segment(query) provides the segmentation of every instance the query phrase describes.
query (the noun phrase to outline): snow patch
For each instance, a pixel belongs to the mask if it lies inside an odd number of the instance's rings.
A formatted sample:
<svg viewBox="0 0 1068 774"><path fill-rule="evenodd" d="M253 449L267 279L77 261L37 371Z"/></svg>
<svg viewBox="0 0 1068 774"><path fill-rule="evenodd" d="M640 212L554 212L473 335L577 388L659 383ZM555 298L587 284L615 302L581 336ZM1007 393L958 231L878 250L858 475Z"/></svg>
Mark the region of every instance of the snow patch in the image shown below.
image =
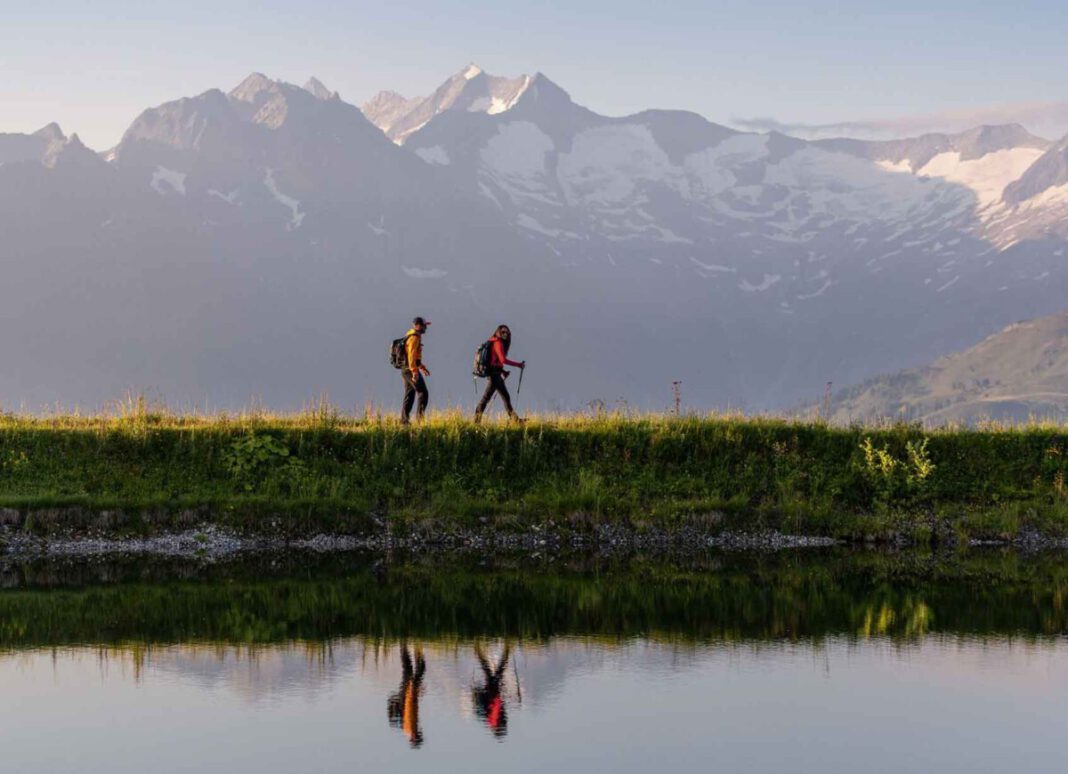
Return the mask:
<svg viewBox="0 0 1068 774"><path fill-rule="evenodd" d="M789 192L787 202L796 203L810 223L813 219L829 217L844 220L881 221L885 223L907 222L918 211L927 211L941 204L957 206L964 193L950 188L933 191L930 185L911 175L893 173L862 158L811 147L793 153L767 169L763 187L780 186ZM908 230L907 226L887 238L890 242Z"/></svg>
<svg viewBox="0 0 1068 774"><path fill-rule="evenodd" d="M447 271L439 269L427 269L415 267L402 266L402 269L406 276L415 279L439 279L447 276Z"/></svg>
<svg viewBox="0 0 1068 774"><path fill-rule="evenodd" d="M950 280L938 288L937 287L936 293L940 293L946 290L952 286L960 279L960 275L956 275L953 279Z"/></svg>
<svg viewBox="0 0 1068 774"><path fill-rule="evenodd" d="M531 198L551 204L557 203L550 195L551 189L547 183L547 173L546 156L555 149L552 139L531 122L517 121L499 125L497 134L490 139L480 153L484 174L491 178L499 187L514 197Z"/></svg>
<svg viewBox="0 0 1068 774"><path fill-rule="evenodd" d="M911 165L911 160L904 159L896 163L888 160L881 160L876 162L877 166L886 171L898 173L912 174L913 172Z"/></svg>
<svg viewBox="0 0 1068 774"><path fill-rule="evenodd" d="M557 229L547 228L534 218L524 213L520 213L517 217L516 222L520 227L537 232L550 237L558 237L562 232Z"/></svg>
<svg viewBox="0 0 1068 774"><path fill-rule="evenodd" d="M235 189L229 193L225 194L215 189L209 189L207 192L209 196L218 198L232 205L236 204L239 191Z"/></svg>
<svg viewBox="0 0 1068 774"><path fill-rule="evenodd" d="M439 145L428 148L418 148L415 152L418 156L428 163L435 165L448 165L451 163L447 151L442 146Z"/></svg>
<svg viewBox="0 0 1068 774"><path fill-rule="evenodd" d="M799 300L809 300L823 295L834 283L833 281L828 279L824 281L820 288L811 293L805 294L799 294L795 296Z"/></svg>
<svg viewBox="0 0 1068 774"><path fill-rule="evenodd" d="M166 168L162 166L158 166L153 173L150 184L153 189L162 195L168 193L164 186L168 186L171 190L183 196L186 195L185 181L188 174Z"/></svg>
<svg viewBox="0 0 1068 774"><path fill-rule="evenodd" d="M754 292L762 292L767 290L776 284L781 280L781 275L777 274L764 274L761 282L755 285L750 283L744 279L738 286L742 291L751 293Z"/></svg>
<svg viewBox="0 0 1068 774"><path fill-rule="evenodd" d="M721 265L702 262L692 256L688 259L698 268L705 272L716 273L736 273L737 269L730 267Z"/></svg>
<svg viewBox="0 0 1068 774"><path fill-rule="evenodd" d="M1042 150L1031 148L1011 148L989 153L977 159L962 161L959 152L947 152L936 155L917 173L922 176L935 177L964 186L974 192L981 209L999 201L1006 186L1017 179L1043 154Z"/></svg>
<svg viewBox="0 0 1068 774"><path fill-rule="evenodd" d="M767 155L767 136L743 134L731 137L714 146L689 155L683 161L682 167L689 180L689 188L695 198L713 197L726 191L737 183L737 178L731 169L759 160Z"/></svg>
<svg viewBox="0 0 1068 774"><path fill-rule="evenodd" d="M497 197L489 187L484 182L480 181L478 183L479 192L484 196L490 199L497 207L499 209L503 210L503 207Z"/></svg>
<svg viewBox="0 0 1068 774"><path fill-rule="evenodd" d="M494 96L486 112L490 115L496 115L510 110L519 100L528 88L531 82L530 76L524 76L523 82L517 91L511 98L507 100Z"/></svg>
<svg viewBox="0 0 1068 774"><path fill-rule="evenodd" d="M590 205L616 204L631 199L638 186L645 182L658 182L677 189L688 189L684 176L672 165L665 152L658 145L647 126L639 124L615 124L596 127L583 131L574 136L570 152L559 154L557 166L558 178L569 200Z"/></svg>
<svg viewBox="0 0 1068 774"><path fill-rule="evenodd" d="M268 167L265 171L264 184L278 202L288 208L291 212L291 219L286 228L289 230L300 228L306 213L300 212L300 201L284 194L278 188L274 176L274 170Z"/></svg>
<svg viewBox="0 0 1068 774"><path fill-rule="evenodd" d="M470 64L465 70L462 75L466 80L470 80L476 77L483 72L481 68L474 64Z"/></svg>

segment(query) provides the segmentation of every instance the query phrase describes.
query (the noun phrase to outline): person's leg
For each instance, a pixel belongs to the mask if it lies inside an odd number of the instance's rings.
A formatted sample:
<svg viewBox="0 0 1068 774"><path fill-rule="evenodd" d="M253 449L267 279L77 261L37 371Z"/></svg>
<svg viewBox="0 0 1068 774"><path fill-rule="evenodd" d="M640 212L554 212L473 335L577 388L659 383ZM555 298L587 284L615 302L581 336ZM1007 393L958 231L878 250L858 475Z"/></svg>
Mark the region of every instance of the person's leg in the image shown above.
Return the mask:
<svg viewBox="0 0 1068 774"><path fill-rule="evenodd" d="M401 423L408 424L410 420L410 413L414 403L416 394L416 388L411 373L408 369L404 369L402 374L404 385L404 396L402 406Z"/></svg>
<svg viewBox="0 0 1068 774"><path fill-rule="evenodd" d="M497 389L493 373L487 379L487 384L483 395L476 408L475 415L475 423L480 422L483 414Z"/></svg>
<svg viewBox="0 0 1068 774"><path fill-rule="evenodd" d="M415 389L418 394L419 398L417 413L417 420L421 422L423 421L429 400L429 392L424 378L421 373L416 379L415 384Z"/></svg>
<svg viewBox="0 0 1068 774"><path fill-rule="evenodd" d="M510 394L507 388L506 381L503 375L498 375L497 378L499 382L497 386L497 390L501 397L505 408L509 417L516 418L517 416L513 408L510 398Z"/></svg>

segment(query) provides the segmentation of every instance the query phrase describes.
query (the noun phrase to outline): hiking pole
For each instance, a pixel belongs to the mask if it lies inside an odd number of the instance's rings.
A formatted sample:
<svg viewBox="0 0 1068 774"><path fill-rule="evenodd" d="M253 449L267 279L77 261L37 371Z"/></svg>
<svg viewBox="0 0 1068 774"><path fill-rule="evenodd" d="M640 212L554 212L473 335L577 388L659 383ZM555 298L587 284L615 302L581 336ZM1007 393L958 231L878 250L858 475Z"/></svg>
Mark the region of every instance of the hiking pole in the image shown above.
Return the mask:
<svg viewBox="0 0 1068 774"><path fill-rule="evenodd" d="M519 394L521 393L521 389L524 373L525 375L525 360L524 362L524 366L521 368L519 382L517 386L517 390L516 395L518 400Z"/></svg>

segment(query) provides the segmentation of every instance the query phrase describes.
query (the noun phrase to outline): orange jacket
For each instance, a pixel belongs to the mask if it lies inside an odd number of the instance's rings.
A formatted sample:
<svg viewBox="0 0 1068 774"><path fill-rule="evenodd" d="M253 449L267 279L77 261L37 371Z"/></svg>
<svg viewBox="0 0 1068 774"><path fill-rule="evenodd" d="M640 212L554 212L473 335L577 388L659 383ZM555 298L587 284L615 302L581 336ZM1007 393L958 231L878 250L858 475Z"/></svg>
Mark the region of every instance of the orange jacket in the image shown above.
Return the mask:
<svg viewBox="0 0 1068 774"><path fill-rule="evenodd" d="M404 732L409 739L413 741L419 736L419 710L418 703L419 699L417 687L410 681L405 689L403 701L403 711L402 720Z"/></svg>
<svg viewBox="0 0 1068 774"><path fill-rule="evenodd" d="M413 328L406 333L406 350L408 366L413 375L417 376L420 372L422 364L422 348L421 335Z"/></svg>

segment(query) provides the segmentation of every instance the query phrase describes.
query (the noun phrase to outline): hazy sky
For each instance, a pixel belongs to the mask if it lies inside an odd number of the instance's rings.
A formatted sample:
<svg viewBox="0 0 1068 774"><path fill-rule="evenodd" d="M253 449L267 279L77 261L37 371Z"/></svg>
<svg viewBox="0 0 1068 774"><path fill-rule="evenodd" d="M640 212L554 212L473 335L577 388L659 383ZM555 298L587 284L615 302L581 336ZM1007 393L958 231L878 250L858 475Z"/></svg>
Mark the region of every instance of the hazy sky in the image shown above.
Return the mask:
<svg viewBox="0 0 1068 774"><path fill-rule="evenodd" d="M471 60L502 76L542 71L570 92L575 100L601 113L620 114L650 107L691 109L722 123L738 117L771 117L788 122L825 123L959 110L1006 103L1066 100L1068 3L1053 0L1007 3L958 0L817 2L582 0L552 3L511 0L438 3L421 0L333 3L320 0L245 2L90 0L0 0L0 131L32 131L53 120L98 149L110 147L142 108L215 87L229 89L252 70L302 84L312 73L356 104L388 87L408 95L425 94Z"/></svg>

